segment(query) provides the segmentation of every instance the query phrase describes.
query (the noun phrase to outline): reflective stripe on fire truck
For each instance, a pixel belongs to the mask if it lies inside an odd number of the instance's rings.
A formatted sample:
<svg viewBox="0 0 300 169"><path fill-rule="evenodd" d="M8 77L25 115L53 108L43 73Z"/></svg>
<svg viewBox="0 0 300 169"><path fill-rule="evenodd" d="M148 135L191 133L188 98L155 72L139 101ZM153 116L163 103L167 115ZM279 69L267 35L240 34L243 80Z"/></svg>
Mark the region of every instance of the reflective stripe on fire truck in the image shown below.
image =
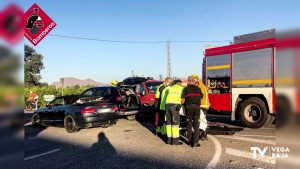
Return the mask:
<svg viewBox="0 0 300 169"><path fill-rule="evenodd" d="M270 79L264 79L262 80L235 80L231 83L234 85L247 84L271 84L272 82L272 80Z"/></svg>
<svg viewBox="0 0 300 169"><path fill-rule="evenodd" d="M230 64L225 64L227 65L221 65L213 66L209 66L208 65L207 70L215 70L222 69L226 69L230 68Z"/></svg>

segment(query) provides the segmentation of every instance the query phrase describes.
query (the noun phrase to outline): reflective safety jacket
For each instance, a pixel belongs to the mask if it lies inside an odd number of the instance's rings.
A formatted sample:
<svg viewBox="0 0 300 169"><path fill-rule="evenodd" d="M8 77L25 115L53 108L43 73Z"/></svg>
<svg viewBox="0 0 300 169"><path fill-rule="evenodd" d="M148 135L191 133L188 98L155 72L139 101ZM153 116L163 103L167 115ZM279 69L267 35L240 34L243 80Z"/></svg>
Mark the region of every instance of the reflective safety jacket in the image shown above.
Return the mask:
<svg viewBox="0 0 300 169"><path fill-rule="evenodd" d="M201 105L200 107L204 109L209 109L209 103L208 92L206 86L201 82L200 81L198 87L201 89L203 96L201 100Z"/></svg>
<svg viewBox="0 0 300 169"><path fill-rule="evenodd" d="M166 92L168 93L166 93L167 95L166 100L166 104L181 104L181 97L183 89L183 87L179 85L174 85L169 88L168 89Z"/></svg>
<svg viewBox="0 0 300 169"><path fill-rule="evenodd" d="M155 96L156 99L161 99L161 95L163 90L167 87L167 84L163 83L160 85L159 85L156 91Z"/></svg>
<svg viewBox="0 0 300 169"><path fill-rule="evenodd" d="M161 94L161 98L160 107L159 106L160 110L166 110L165 106L166 104L167 92L170 87L169 85L168 87L167 87L163 90Z"/></svg>

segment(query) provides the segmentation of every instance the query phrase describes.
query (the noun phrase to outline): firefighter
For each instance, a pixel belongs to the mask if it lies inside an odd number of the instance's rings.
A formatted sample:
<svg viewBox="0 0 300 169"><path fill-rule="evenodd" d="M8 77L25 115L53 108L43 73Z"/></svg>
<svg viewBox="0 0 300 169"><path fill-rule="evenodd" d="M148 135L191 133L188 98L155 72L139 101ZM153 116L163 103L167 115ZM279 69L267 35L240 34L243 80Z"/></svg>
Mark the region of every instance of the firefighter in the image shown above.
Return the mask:
<svg viewBox="0 0 300 169"><path fill-rule="evenodd" d="M181 98L182 98L182 104L184 105L187 117L188 117L188 124L187 129L188 133L187 136L189 143L192 147L200 147L199 140L200 131L199 127L200 123L199 121L200 117L200 106L202 95L202 93L200 89L197 85L198 84L195 78L191 76L188 79L189 85L185 88L183 90ZM194 131L194 136L192 130L192 128Z"/></svg>
<svg viewBox="0 0 300 169"><path fill-rule="evenodd" d="M201 105L200 124L200 140L202 141L207 140L207 131L206 133L207 124L206 115L208 110L210 106L209 103L208 92L206 86L204 85L196 74L193 74L192 77L193 77L197 80L198 84L199 89L200 88L203 95L203 96L201 100Z"/></svg>
<svg viewBox="0 0 300 169"><path fill-rule="evenodd" d="M167 144L177 145L181 145L184 143L180 142L179 141L179 132L180 116L179 112L181 105L181 99L182 91L183 89L181 80L175 80L173 83L173 85L167 89L166 94L166 117L167 123L166 127L167 131Z"/></svg>
<svg viewBox="0 0 300 169"><path fill-rule="evenodd" d="M170 77L167 77L164 82L164 83L159 86L156 91L155 98L156 98L155 105L155 109L157 110L156 117L156 134L159 136L163 136L165 133L163 129L163 123L165 123L165 108L161 109L160 105L161 105L162 92L165 88L171 84L172 80Z"/></svg>
<svg viewBox="0 0 300 169"><path fill-rule="evenodd" d="M161 134L164 141L165 141L167 132L166 125L166 101L167 95L166 93L170 87L171 86L167 86L161 93L161 97L160 108L159 106L160 111L164 113L162 117L161 116L163 124L160 128L160 134Z"/></svg>

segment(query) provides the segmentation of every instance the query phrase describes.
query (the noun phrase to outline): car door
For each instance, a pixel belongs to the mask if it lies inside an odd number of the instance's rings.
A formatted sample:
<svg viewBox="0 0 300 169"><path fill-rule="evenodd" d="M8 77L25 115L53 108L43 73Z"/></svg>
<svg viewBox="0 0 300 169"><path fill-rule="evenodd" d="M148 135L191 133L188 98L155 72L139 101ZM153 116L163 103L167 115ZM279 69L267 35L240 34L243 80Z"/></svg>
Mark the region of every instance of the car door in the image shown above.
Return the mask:
<svg viewBox="0 0 300 169"><path fill-rule="evenodd" d="M146 103L147 102L146 93L147 92L145 88L144 83L140 83L136 85L136 90L137 96L138 96L140 101L142 105Z"/></svg>
<svg viewBox="0 0 300 169"><path fill-rule="evenodd" d="M62 105L63 107L64 101L62 97L59 97L55 99L50 103L50 107L49 105L48 108L46 115L47 115L47 119L46 122L50 124L52 124L57 123L59 119L58 118L58 111L61 110Z"/></svg>

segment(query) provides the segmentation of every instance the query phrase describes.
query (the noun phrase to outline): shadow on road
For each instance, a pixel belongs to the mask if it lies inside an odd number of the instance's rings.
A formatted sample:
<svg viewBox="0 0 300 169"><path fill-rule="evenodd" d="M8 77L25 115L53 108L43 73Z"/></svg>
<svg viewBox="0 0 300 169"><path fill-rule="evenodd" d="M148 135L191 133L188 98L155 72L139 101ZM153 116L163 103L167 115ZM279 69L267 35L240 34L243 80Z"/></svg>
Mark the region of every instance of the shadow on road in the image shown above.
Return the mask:
<svg viewBox="0 0 300 169"><path fill-rule="evenodd" d="M228 118L225 117L221 118L209 117L206 119L208 120L208 124L207 133L213 135L233 135L237 132L240 132L244 130L244 129L243 125L239 122L231 121L229 116ZM138 116L137 121L155 135L156 134L155 127L155 117L154 115L152 116ZM186 135L187 119L186 117L181 116L181 128L183 128L180 133L181 135L181 141L187 143L187 139L185 137Z"/></svg>
<svg viewBox="0 0 300 169"><path fill-rule="evenodd" d="M87 169L92 168L97 169L124 168L153 169L159 168L172 169L180 169L185 168L189 169L196 168L205 168L205 164L196 167L185 164L179 164L173 161L168 160L168 158L162 159L157 159L155 156L147 154L141 155L143 152L126 151L122 149L116 150L104 133L100 132L98 135L98 141L90 147L83 146L78 144L68 143L64 141L44 138L40 138L37 140L31 140L40 142L39 146L35 145L36 150L32 150L33 147L26 147L34 144L28 141L25 145L25 149L24 156L25 158L48 151L52 149L59 148L61 149L61 151L50 154L25 161L24 168L39 169L49 168L50 165L52 169L62 169L66 168L79 169Z"/></svg>

